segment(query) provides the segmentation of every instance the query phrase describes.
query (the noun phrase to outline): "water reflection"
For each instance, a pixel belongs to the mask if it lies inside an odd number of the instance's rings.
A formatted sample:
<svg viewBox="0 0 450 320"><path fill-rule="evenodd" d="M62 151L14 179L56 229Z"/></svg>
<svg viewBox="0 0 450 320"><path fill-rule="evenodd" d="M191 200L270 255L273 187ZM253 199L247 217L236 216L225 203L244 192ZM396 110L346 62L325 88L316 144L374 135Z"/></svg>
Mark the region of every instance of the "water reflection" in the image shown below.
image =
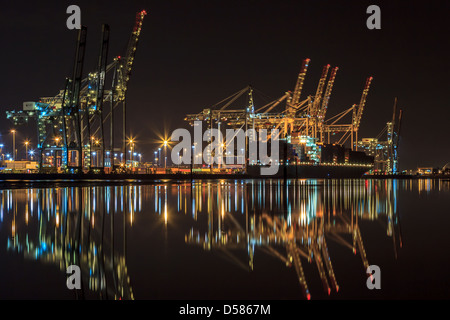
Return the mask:
<svg viewBox="0 0 450 320"><path fill-rule="evenodd" d="M358 222L363 219L371 220L385 219L387 224L387 235L393 238L395 254L402 243L397 208L397 197L398 181L377 182L357 180L349 181L338 180L321 182L305 180L303 181L290 181L286 186L280 181L259 182L253 181L245 188L238 188L234 185L219 183L215 185L202 186L203 190L196 192L194 198L201 204L202 195L207 194L208 229L204 232L192 228L186 239L187 243L200 245L206 250L221 250L229 256L230 260L246 268L230 250L245 249L248 253L248 268L253 270L254 266L255 247L281 261L288 267L294 267L300 287L305 298L310 299L310 294L302 263L302 258L309 263L315 263L325 291L330 294L332 290L338 291L339 287L328 250L327 241L332 240L350 249L361 256L363 270L367 270L369 264ZM216 197L211 197L211 186L216 188ZM245 219L239 219L238 213L245 214ZM234 207L230 195L234 193ZM194 213L202 209L194 206ZM241 206L237 205L240 198Z"/></svg>
<svg viewBox="0 0 450 320"><path fill-rule="evenodd" d="M229 262L247 271L256 270L255 254L267 255L283 262L289 272L296 274L300 290L307 299L311 298L308 278L304 274L304 263L314 264L326 294L339 290L340 280L336 277L328 246L330 240L350 250L361 258L361 271L365 271L369 265L370 253L366 253L360 225L362 220L382 222L386 229L386 236L392 238L393 250L395 256L403 245L397 201L398 187L427 193L431 188L448 189L448 183L432 180L414 184L410 181L384 180L291 180L285 186L282 180L256 181L200 181L192 183L162 183L153 185L85 186L0 190L0 235L7 233L6 246L9 255L17 253L27 258L57 265L64 274L68 265L76 264L81 267L83 279L82 290L76 290L76 298L135 299L127 265L127 255L135 255L139 248L128 252L127 237L135 231L136 215L156 217L160 223L157 227L164 229L164 242L167 247L168 238L178 236L167 231L172 216L183 216L183 230L186 246L200 246L207 251L219 251L226 256ZM246 259L242 260L241 252L245 252Z"/></svg>

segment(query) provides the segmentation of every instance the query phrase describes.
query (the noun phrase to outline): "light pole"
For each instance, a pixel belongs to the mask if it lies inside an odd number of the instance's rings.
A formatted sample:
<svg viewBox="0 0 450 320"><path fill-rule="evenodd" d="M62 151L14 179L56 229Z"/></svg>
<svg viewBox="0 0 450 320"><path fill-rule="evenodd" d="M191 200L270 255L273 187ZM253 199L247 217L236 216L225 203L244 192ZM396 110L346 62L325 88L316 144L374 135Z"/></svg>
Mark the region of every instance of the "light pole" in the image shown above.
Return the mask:
<svg viewBox="0 0 450 320"><path fill-rule="evenodd" d="M134 143L133 139L131 139L129 140L131 155L131 168L133 167L133 163L134 159L133 154L134 147Z"/></svg>
<svg viewBox="0 0 450 320"><path fill-rule="evenodd" d="M15 153L16 155L15 148L15 136L16 130L14 129L12 129L11 132L13 135L13 158L12 156L13 160L14 162L15 160Z"/></svg>
<svg viewBox="0 0 450 320"><path fill-rule="evenodd" d="M158 160L158 166L161 166L161 148L158 148L159 157L158 158L159 162Z"/></svg>
<svg viewBox="0 0 450 320"><path fill-rule="evenodd" d="M157 151L154 151L155 157L155 166L157 163Z"/></svg>
<svg viewBox="0 0 450 320"><path fill-rule="evenodd" d="M164 140L164 147L165 163L165 167L164 167L166 170L167 162L167 149L168 141L166 140Z"/></svg>
<svg viewBox="0 0 450 320"><path fill-rule="evenodd" d="M192 180L193 168L194 158L195 146L195 142L193 146L192 144L191 153L191 157L190 168L191 178Z"/></svg>
<svg viewBox="0 0 450 320"><path fill-rule="evenodd" d="M55 137L56 146L54 159L55 163L55 167L58 167L58 160L57 162L58 158L57 160L58 156L58 151L57 149L59 145L59 143L61 139L60 137Z"/></svg>
<svg viewBox="0 0 450 320"><path fill-rule="evenodd" d="M29 142L27 139L24 143L26 148L26 160L28 160L28 148Z"/></svg>
<svg viewBox="0 0 450 320"><path fill-rule="evenodd" d="M3 160L4 160L3 150L4 144L0 144L0 159Z"/></svg>

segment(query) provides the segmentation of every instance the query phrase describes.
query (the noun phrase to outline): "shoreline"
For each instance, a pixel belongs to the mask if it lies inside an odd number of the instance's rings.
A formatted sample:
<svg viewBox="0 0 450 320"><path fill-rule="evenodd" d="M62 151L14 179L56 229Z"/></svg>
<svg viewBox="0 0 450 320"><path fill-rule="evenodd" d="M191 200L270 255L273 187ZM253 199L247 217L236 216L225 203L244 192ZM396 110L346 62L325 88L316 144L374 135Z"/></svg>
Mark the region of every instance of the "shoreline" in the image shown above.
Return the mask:
<svg viewBox="0 0 450 320"><path fill-rule="evenodd" d="M274 179L282 181L283 177L277 176L256 176L242 173L236 174L218 174L204 173L182 174L178 173L174 174L140 174L136 173L116 174L67 174L63 173L57 174L35 173L0 173L0 183L15 182L13 183L46 182L87 182L91 181L102 182L120 182L143 181L176 180L215 180L219 179L234 180L250 179L263 180ZM450 175L429 175L425 176L411 175L363 175L360 177L308 177L287 177L287 179L367 179L445 179L450 180Z"/></svg>

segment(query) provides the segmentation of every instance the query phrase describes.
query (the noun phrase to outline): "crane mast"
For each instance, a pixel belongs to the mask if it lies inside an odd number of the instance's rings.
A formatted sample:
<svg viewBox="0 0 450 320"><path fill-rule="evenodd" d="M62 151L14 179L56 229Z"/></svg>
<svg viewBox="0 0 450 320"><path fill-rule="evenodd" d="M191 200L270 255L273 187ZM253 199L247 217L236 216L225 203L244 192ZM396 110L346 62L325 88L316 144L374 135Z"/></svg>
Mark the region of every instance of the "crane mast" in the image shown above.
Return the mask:
<svg viewBox="0 0 450 320"><path fill-rule="evenodd" d="M402 113L402 109L400 109L398 115L398 120L397 117L397 98L395 98L393 111L392 122L388 124L388 130L387 134L389 153L389 171L395 174L398 173L398 151L399 137L401 125Z"/></svg>
<svg viewBox="0 0 450 320"><path fill-rule="evenodd" d="M94 165L97 167L99 166L102 172L104 171L105 162L106 158L104 138L104 122L103 109L105 89L105 83L107 64L107 59L109 44L109 39L110 29L108 25L102 25L102 37L100 45L100 52L98 60L97 72L95 74L91 74L90 76L95 87L91 86L93 99L89 103L89 114L90 116L88 130L90 136L93 131L95 135L100 130L100 137L99 141L100 145L100 152L96 159L101 159L98 165ZM93 160L94 141L90 141L89 144L90 149L89 158L90 160L89 165L91 169L93 166L91 158ZM96 146L98 151L98 142Z"/></svg>
<svg viewBox="0 0 450 320"><path fill-rule="evenodd" d="M393 150L393 173L398 173L398 149L400 137L400 132L402 119L403 111L404 110L400 109L396 128L394 131Z"/></svg>
<svg viewBox="0 0 450 320"><path fill-rule="evenodd" d="M63 119L64 145L62 160L63 158L63 167L68 165L69 156L68 153L71 149L78 152L76 169L80 170L82 166L82 151L83 147L81 130L84 120L82 116L85 110L82 110L80 94L81 94L82 73L84 61L86 44L87 29L84 25L78 32L77 46L73 74L72 79L67 81L63 97L61 110ZM44 150L43 145L39 145L41 154L40 161L40 168L42 168L43 150Z"/></svg>

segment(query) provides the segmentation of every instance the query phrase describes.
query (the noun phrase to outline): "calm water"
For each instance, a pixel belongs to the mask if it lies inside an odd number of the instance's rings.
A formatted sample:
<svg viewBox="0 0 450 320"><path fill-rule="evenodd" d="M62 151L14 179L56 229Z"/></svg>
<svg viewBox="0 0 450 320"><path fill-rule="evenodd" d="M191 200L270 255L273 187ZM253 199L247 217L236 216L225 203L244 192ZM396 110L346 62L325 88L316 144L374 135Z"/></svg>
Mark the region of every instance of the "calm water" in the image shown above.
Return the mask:
<svg viewBox="0 0 450 320"><path fill-rule="evenodd" d="M286 187L281 180L255 181L214 180L194 182L172 182L141 185L61 185L55 188L39 187L0 190L0 298L113 299L299 299L360 299L450 298L450 281L446 273L450 268L450 182L437 180L312 180L290 181ZM82 272L82 290L69 291L66 287L66 267L72 264L80 265ZM369 290L366 286L366 267L377 264L381 270L381 290Z"/></svg>

